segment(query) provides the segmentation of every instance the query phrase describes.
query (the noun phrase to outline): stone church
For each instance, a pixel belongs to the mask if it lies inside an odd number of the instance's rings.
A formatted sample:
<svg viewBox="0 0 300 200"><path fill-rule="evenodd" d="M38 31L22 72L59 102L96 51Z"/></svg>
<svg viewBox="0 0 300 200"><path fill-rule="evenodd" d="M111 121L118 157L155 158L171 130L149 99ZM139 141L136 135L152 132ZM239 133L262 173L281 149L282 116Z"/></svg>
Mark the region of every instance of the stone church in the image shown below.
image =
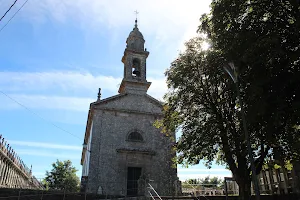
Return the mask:
<svg viewBox="0 0 300 200"><path fill-rule="evenodd" d="M117 95L102 100L99 88L98 100L90 104L90 108L88 116L81 161L83 168L82 174L81 189L90 193L95 193L109 195L134 196L147 195L148 182L152 185L159 195L174 195L177 182L177 169L173 167L172 159L176 154L171 150L173 142L171 138L166 136L158 129L153 126L154 121L162 117L162 103L146 93L151 84L146 78L146 62L149 52L144 47L145 41L141 32L139 31L136 19L134 28L130 33L126 41L126 46L122 60L124 67L124 75Z"/></svg>

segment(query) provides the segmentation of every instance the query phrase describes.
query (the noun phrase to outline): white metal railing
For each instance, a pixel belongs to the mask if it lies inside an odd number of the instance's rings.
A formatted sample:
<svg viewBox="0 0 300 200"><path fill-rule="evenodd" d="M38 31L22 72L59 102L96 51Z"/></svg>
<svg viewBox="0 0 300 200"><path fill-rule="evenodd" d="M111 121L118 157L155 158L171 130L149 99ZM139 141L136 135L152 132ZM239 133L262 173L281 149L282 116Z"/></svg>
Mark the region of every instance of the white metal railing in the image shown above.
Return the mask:
<svg viewBox="0 0 300 200"><path fill-rule="evenodd" d="M147 184L149 185L148 189L151 189L149 190L148 191L148 192L153 200L155 200L154 196L152 194L150 190L151 190L153 191L160 200L162 200L162 198L160 196L150 183Z"/></svg>

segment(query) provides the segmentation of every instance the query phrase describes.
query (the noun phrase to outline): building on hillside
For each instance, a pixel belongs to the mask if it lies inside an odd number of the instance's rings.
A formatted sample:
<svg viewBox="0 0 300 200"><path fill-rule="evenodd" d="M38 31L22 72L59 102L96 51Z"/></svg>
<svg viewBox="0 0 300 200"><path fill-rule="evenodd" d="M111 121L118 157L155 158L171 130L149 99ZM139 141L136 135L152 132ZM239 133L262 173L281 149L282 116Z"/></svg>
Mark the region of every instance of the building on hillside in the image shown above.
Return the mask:
<svg viewBox="0 0 300 200"><path fill-rule="evenodd" d="M142 34L139 30L136 19L134 28L130 33L126 41L127 44L122 59L124 66L124 72L123 79L119 88L119 94L102 100L99 88L98 100L90 105L85 135L81 161L83 167L81 184L82 190L92 193L127 196L141 196L147 193L146 189L149 182L160 195L174 195L177 185L177 169L173 167L172 159L176 154L171 150L173 145L172 138L166 136L153 126L154 121L162 117L162 103L146 93L151 84L146 78L146 62L149 52L144 47L145 41ZM175 132L171 137L175 138Z"/></svg>
<svg viewBox="0 0 300 200"><path fill-rule="evenodd" d="M288 170L282 167L277 169L273 168L266 169L261 171L257 176L257 177L259 181L260 190L261 194L281 194L296 193L300 193L299 181L300 173L300 166L298 162L294 162L292 170ZM226 181L227 191L228 189L228 194L238 194L238 186L236 182L234 181ZM252 186L251 189L252 194L254 194L254 189ZM274 162L269 164L274 165ZM226 178L229 179L233 179L231 178Z"/></svg>
<svg viewBox="0 0 300 200"><path fill-rule="evenodd" d="M43 189L43 187L41 183L32 175L32 170L28 168L22 160L12 148L5 140L2 136L1 134L0 137L0 188L12 188L35 189Z"/></svg>

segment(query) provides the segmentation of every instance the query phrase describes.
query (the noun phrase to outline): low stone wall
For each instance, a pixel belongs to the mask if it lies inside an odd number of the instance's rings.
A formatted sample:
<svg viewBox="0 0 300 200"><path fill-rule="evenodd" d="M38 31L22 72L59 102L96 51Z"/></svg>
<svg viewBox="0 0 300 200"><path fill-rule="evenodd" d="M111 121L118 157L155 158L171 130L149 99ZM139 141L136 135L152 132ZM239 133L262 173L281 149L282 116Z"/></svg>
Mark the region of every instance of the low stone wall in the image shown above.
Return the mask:
<svg viewBox="0 0 300 200"><path fill-rule="evenodd" d="M113 197L101 195L97 195L80 193L65 193L62 191L51 191L35 190L25 189L19 190L21 189L0 188L0 200L97 200L101 199L124 200L136 200L140 199L147 200L151 200L151 198L138 198L130 197L132 198L118 197ZM161 196L162 200L226 200L226 196L209 196L205 197L201 196L197 197L179 197ZM297 194L286 194L282 195L272 195L274 196L266 195L262 195L260 200L300 200L300 196L297 196ZM238 196L228 196L228 200L238 200ZM255 200L255 196L252 196L251 200ZM155 199L160 200L157 196Z"/></svg>
<svg viewBox="0 0 300 200"><path fill-rule="evenodd" d="M203 197L205 196L193 197L188 197L190 196L184 197L167 197L164 196L163 195L162 200L226 200L226 196L209 196ZM300 195L294 194L284 194L280 195L261 195L261 200L300 200ZM238 196L228 196L227 200L238 200ZM255 200L255 196L253 196L252 195L251 200ZM155 199L159 200L159 198L157 196Z"/></svg>
<svg viewBox="0 0 300 200"><path fill-rule="evenodd" d="M47 191L40 190L20 189L0 188L0 200L89 200L104 199L107 197L98 195L79 193L69 193L62 191L55 191L51 190Z"/></svg>

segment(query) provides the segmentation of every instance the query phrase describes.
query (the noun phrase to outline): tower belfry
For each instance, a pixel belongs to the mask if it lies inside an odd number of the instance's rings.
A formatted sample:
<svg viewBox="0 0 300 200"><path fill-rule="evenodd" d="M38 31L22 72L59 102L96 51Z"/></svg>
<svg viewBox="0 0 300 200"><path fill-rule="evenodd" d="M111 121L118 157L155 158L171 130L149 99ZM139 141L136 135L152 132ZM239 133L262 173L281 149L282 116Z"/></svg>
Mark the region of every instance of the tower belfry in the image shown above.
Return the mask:
<svg viewBox="0 0 300 200"><path fill-rule="evenodd" d="M149 53L144 47L145 42L144 38L142 34L138 29L137 18L133 29L130 33L126 41L126 46L123 57L122 56L122 61L124 65L124 73L122 82L119 89L119 93L146 93L151 83L146 80L146 60L149 54ZM136 13L137 15L137 10Z"/></svg>

